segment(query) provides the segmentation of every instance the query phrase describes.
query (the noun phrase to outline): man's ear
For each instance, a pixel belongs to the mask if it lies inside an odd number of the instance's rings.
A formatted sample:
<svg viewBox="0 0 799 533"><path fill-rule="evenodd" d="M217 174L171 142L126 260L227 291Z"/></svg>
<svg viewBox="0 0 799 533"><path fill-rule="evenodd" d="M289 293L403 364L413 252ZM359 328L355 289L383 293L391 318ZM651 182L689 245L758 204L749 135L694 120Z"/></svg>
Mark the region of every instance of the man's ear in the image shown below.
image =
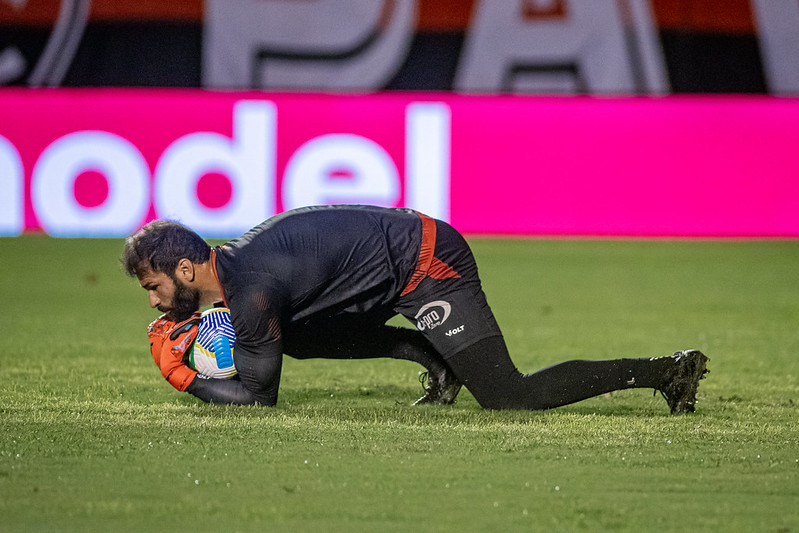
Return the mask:
<svg viewBox="0 0 799 533"><path fill-rule="evenodd" d="M179 261L176 270L176 277L184 283L190 283L194 281L195 275L195 271L194 264L188 259L184 258Z"/></svg>

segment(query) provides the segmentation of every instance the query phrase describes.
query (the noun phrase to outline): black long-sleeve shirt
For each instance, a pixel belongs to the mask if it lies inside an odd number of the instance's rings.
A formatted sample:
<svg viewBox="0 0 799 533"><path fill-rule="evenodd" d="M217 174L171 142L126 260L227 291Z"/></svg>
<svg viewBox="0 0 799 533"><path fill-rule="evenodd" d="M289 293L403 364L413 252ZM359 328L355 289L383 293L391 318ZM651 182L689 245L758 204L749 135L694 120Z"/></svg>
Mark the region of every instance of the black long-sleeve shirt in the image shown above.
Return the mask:
<svg viewBox="0 0 799 533"><path fill-rule="evenodd" d="M407 209L391 209L366 206L320 206L297 209L272 217L241 237L213 250L212 261L237 336L234 348L234 357L240 381L196 378L186 390L206 401L221 403L275 405L277 398L284 349L282 332L293 323L350 313L364 313L377 309L390 308L408 284L417 265L422 239L422 222L419 214Z"/></svg>

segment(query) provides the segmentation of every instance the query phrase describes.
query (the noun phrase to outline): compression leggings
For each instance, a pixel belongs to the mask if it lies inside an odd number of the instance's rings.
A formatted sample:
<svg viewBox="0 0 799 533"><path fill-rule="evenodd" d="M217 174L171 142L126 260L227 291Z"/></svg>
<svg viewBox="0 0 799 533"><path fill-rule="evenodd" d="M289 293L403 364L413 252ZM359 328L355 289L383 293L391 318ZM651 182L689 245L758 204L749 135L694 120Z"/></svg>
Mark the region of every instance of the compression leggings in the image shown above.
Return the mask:
<svg viewBox="0 0 799 533"><path fill-rule="evenodd" d="M377 357L387 357L417 362L432 372L438 372L446 365L485 409L510 409L543 410L569 404L612 391L630 388L658 388L663 385L664 375L673 363L672 358L638 359L620 359L597 361L573 360L553 365L531 374L521 374L512 363L502 336L495 336L484 339L444 360L418 331L387 326L367 328L356 333L342 329L329 331L330 336L302 335L295 338L288 353L298 359L317 357L336 359L361 359ZM238 380L219 380L195 379L186 390L206 401L223 404L247 404L258 401L266 405L273 405L277 397L277 386L263 398L252 396ZM251 360L237 360L237 365L257 367L268 374L266 367L280 360L259 358Z"/></svg>
<svg viewBox="0 0 799 533"><path fill-rule="evenodd" d="M585 360L572 360L553 365L531 374L523 374L518 371L511 359L502 336L494 336L482 340L444 360L419 331L382 325L376 326L354 323L326 327L304 328L290 333L286 347L289 355L299 359L322 357L332 359L358 359L385 357L415 361L436 374L444 366L448 367L484 408L542 410L569 404L613 391L631 388L658 388L663 385L664 375L673 362L670 358L640 359L631 358L593 361Z"/></svg>
<svg viewBox="0 0 799 533"><path fill-rule="evenodd" d="M488 409L511 409L544 410L569 404L613 391L631 388L658 388L663 385L664 375L673 363L669 358L620 359L595 361L573 360L553 365L531 374L523 374L518 371L511 360L502 336L495 336L480 341L447 359L447 363L461 383L470 391L481 406Z"/></svg>
<svg viewBox="0 0 799 533"><path fill-rule="evenodd" d="M406 360L416 362L431 372L438 374L446 364L443 359L421 333L415 330L385 325L364 325L357 322L345 322L344 319L313 327L294 328L287 333L285 349L289 356L299 359L315 358L338 359L364 359L381 357Z"/></svg>

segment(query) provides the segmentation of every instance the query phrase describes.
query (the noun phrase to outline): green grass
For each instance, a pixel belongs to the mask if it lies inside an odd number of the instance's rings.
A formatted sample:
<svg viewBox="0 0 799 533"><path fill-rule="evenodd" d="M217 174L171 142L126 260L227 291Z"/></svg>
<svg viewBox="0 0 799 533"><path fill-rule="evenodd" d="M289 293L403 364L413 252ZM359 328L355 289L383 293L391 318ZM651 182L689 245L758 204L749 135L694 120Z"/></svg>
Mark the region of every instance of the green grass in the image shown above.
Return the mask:
<svg viewBox="0 0 799 533"><path fill-rule="evenodd" d="M697 347L710 355L711 374L701 387L695 416L671 417L663 399L646 390L623 391L547 412L486 412L464 390L455 406L409 406L421 393L415 364L399 361L286 361L279 403L274 409L208 406L171 388L151 363L144 327L155 316L138 284L121 274L119 240L56 240L41 236L0 239L0 326L4 345L0 359L0 531L374 531L740 531L799 532L799 282L799 241L739 242L472 240L487 293L518 367L528 372L565 359L663 355L682 348Z"/></svg>

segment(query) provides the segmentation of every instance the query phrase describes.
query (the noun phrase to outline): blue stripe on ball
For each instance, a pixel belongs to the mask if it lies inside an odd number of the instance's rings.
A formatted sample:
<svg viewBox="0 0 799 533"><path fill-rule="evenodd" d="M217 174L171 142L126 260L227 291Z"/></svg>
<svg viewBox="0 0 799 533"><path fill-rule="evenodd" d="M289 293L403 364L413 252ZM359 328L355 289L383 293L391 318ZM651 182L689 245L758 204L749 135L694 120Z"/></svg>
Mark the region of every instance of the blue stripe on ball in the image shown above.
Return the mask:
<svg viewBox="0 0 799 533"><path fill-rule="evenodd" d="M228 337L221 335L214 338L213 343L215 355L217 362L217 366L220 368L225 368L233 366L233 359L231 347Z"/></svg>

